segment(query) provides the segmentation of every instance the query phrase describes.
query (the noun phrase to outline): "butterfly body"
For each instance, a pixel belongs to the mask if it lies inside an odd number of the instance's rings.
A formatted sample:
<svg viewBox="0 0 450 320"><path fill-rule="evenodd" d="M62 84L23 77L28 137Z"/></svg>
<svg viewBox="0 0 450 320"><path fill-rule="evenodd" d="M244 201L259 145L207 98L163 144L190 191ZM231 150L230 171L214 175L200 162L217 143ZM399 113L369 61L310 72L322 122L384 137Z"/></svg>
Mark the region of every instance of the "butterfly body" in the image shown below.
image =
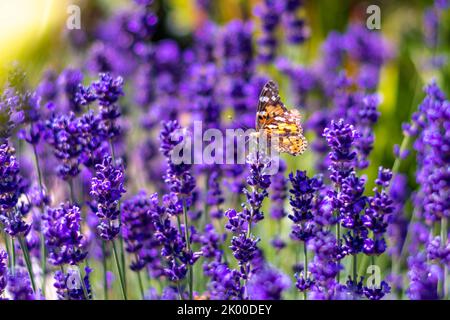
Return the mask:
<svg viewBox="0 0 450 320"><path fill-rule="evenodd" d="M303 134L303 130L301 124L301 116L297 110L288 110L284 105L280 98L277 86L273 81L268 81L262 89L259 100L256 118L256 131L265 133L269 140L273 141L274 137L278 138L278 144L275 145L279 152L284 152L295 156L301 154L306 150L307 142Z"/></svg>

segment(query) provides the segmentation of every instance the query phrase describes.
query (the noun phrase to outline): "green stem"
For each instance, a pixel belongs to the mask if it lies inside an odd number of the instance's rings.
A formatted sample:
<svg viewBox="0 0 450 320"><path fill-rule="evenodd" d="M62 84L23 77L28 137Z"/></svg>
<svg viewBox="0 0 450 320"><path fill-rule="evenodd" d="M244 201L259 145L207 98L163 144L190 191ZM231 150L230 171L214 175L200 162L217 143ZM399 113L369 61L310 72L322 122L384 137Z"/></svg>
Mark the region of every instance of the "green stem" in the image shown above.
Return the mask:
<svg viewBox="0 0 450 320"><path fill-rule="evenodd" d="M29 253L28 248L25 241L24 237L20 236L18 238L19 243L23 253L30 279L33 291L36 295L36 287L33 274L32 265Z"/></svg>
<svg viewBox="0 0 450 320"><path fill-rule="evenodd" d="M297 244L293 242L293 246L294 256L295 263L294 264L296 268L299 264L299 251L297 247ZM293 286L294 294L295 298L293 299L298 300L299 296L299 290L295 287L297 286Z"/></svg>
<svg viewBox="0 0 450 320"><path fill-rule="evenodd" d="M114 145L112 139L109 139L109 144L111 153L112 159L114 163L115 166L115 150Z"/></svg>
<svg viewBox="0 0 450 320"><path fill-rule="evenodd" d="M47 270L46 265L47 250L45 244L45 238L43 233L41 230L40 237L40 253L41 261L42 281L42 286L41 288L43 297L45 297L46 279Z"/></svg>
<svg viewBox="0 0 450 320"><path fill-rule="evenodd" d="M204 222L204 226L206 226L210 221L209 211L209 207L207 201L204 201L204 210L203 214L204 214L203 220ZM209 190L209 184L210 174L209 170L206 174L205 179L205 194L207 197Z"/></svg>
<svg viewBox="0 0 450 320"><path fill-rule="evenodd" d="M303 246L304 250L304 275L306 281L308 278L308 263L307 246L305 241ZM307 300L307 294L306 290L303 292L304 296L304 300Z"/></svg>
<svg viewBox="0 0 450 320"><path fill-rule="evenodd" d="M120 260L122 265L122 272L123 272L122 276L124 280L125 290L126 288L127 283L126 276L126 269L127 271L125 260L125 255L124 242L122 236L120 236L119 239L120 256ZM113 164L116 165L116 157L114 145L112 139L109 139L109 144L111 153L112 161L113 159ZM121 205L120 198L118 202L119 216L119 220L121 224L122 222L122 218Z"/></svg>
<svg viewBox="0 0 450 320"><path fill-rule="evenodd" d="M188 252L188 254L191 250L190 242L189 229L187 211L185 198L183 196L183 211L185 230L185 234L186 248ZM188 269L189 277L188 282L189 280L189 299L193 301L193 269L191 264L188 264Z"/></svg>
<svg viewBox="0 0 450 320"><path fill-rule="evenodd" d="M86 300L90 300L89 296L84 279L82 272L80 272L80 280L83 292L85 299Z"/></svg>
<svg viewBox="0 0 450 320"><path fill-rule="evenodd" d="M6 233L4 233L4 241L6 250L8 257L8 266L11 271L12 269L12 259L10 247L10 242L8 237Z"/></svg>
<svg viewBox="0 0 450 320"><path fill-rule="evenodd" d="M273 238L277 237L277 236L282 234L282 229L281 220L276 220L276 232L273 236ZM277 248L275 251L275 265L279 267L281 267L280 264L280 256L279 251Z"/></svg>
<svg viewBox="0 0 450 320"><path fill-rule="evenodd" d="M250 219L248 223L247 232L246 237L249 238L250 238L251 234L252 216L251 218L250 216Z"/></svg>
<svg viewBox="0 0 450 320"><path fill-rule="evenodd" d="M376 258L373 254L371 257L371 263L373 267L376 265ZM376 269L372 268L372 276L375 275L375 270ZM371 284L374 285L376 284Z"/></svg>
<svg viewBox="0 0 450 320"><path fill-rule="evenodd" d="M40 168L39 160L37 150L35 145L33 145L33 150L35 162L36 170L38 174L38 180L40 188L40 191L43 192L43 183L42 174Z"/></svg>
<svg viewBox="0 0 450 320"><path fill-rule="evenodd" d="M15 242L13 237L11 237L11 270L13 275L15 275L16 257Z"/></svg>
<svg viewBox="0 0 450 320"><path fill-rule="evenodd" d="M179 215L176 215L178 230L180 235L184 234L182 232L181 223L181 219ZM181 288L180 283L181 282L177 281L177 287L179 292L180 298L180 300L184 300L183 294L183 290ZM184 211L184 208L183 209Z"/></svg>
<svg viewBox="0 0 450 320"><path fill-rule="evenodd" d="M356 287L358 280L357 282L358 272L357 266L358 266L357 258L357 254L356 254L354 255L353 256L353 278L354 284Z"/></svg>
<svg viewBox="0 0 450 320"><path fill-rule="evenodd" d="M399 156L395 159L392 169L392 174L394 179L395 176L399 171L402 160L402 157L401 157L404 152L408 147L410 142L411 137L409 135L405 135L403 139L401 144L399 152Z"/></svg>
<svg viewBox="0 0 450 320"><path fill-rule="evenodd" d="M46 277L47 271L46 264L47 250L45 244L45 239L44 234L41 229L40 238L40 252L42 276L42 285L41 289L43 297L45 297L46 283ZM44 197L44 189L42 175L36 145L32 144L34 156L36 169L38 176L38 180L40 189L41 197ZM43 201L41 201L41 214L44 214L44 210L45 210Z"/></svg>
<svg viewBox="0 0 450 320"><path fill-rule="evenodd" d="M107 300L108 300L108 292L107 273L106 246L106 242L104 241L102 241L102 259L103 277L103 283L104 299Z"/></svg>
<svg viewBox="0 0 450 320"><path fill-rule="evenodd" d="M340 236L341 238L340 231L340 223L341 222L337 221L336 228L336 243L339 247L340 241ZM336 274L336 278L338 285L340 282L340 270L338 267L337 276ZM339 261L338 262L339 264Z"/></svg>
<svg viewBox="0 0 450 320"><path fill-rule="evenodd" d="M137 271L137 274L139 286L142 299L144 300L145 298L144 290L143 285L141 274L141 271Z"/></svg>
<svg viewBox="0 0 450 320"><path fill-rule="evenodd" d="M448 269L446 263L443 263L443 270L442 291L442 298L443 300L447 300L448 296L448 282L447 284ZM441 242L443 247L445 248L447 242L448 224L448 219L447 217L443 217L441 221Z"/></svg>
<svg viewBox="0 0 450 320"><path fill-rule="evenodd" d="M125 254L123 238L120 235L119 239L120 251L120 257L122 266L122 270L123 274L121 275L123 276L125 289L127 288L127 280L126 271L127 269L125 259Z"/></svg>
<svg viewBox="0 0 450 320"><path fill-rule="evenodd" d="M144 300L145 298L144 289L141 275L141 271L140 270L136 271L136 272L138 280L139 287L142 299ZM135 256L136 260L136 264L137 263L139 259L137 254Z"/></svg>
<svg viewBox="0 0 450 320"><path fill-rule="evenodd" d="M121 270L119 258L117 251L116 245L114 239L112 242L114 259L115 261L119 276L120 284L123 297L124 300L128 300L123 277L123 274Z"/></svg>
<svg viewBox="0 0 450 320"><path fill-rule="evenodd" d="M180 285L180 281L177 281L177 288L180 300L184 300L182 293L182 290Z"/></svg>
<svg viewBox="0 0 450 320"><path fill-rule="evenodd" d="M70 194L70 200L72 204L75 204L75 198L73 184L73 178L70 178L68 181L69 188Z"/></svg>

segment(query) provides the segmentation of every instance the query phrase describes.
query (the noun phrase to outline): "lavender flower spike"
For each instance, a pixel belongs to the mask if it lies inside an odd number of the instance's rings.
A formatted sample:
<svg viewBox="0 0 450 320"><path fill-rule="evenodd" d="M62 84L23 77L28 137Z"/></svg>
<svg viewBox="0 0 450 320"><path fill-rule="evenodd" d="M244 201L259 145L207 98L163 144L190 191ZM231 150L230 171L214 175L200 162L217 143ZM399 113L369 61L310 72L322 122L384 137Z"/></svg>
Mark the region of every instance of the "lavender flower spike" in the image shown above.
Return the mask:
<svg viewBox="0 0 450 320"><path fill-rule="evenodd" d="M91 189L91 194L97 203L97 210L96 214L100 221L98 228L100 236L105 240L111 241L118 235L120 228L119 213L120 215L119 202L122 194L125 193L124 184L124 173L122 167L114 164L112 159L110 156L106 156L101 164L96 164L96 176L92 178Z"/></svg>

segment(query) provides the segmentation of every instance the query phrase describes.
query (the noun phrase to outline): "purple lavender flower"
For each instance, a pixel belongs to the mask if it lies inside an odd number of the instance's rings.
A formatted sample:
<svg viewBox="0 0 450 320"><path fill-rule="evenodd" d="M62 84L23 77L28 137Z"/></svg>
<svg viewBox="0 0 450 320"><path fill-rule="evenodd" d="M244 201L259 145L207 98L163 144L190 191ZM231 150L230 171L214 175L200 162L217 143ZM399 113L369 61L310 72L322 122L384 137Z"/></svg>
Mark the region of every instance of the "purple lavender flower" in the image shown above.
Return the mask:
<svg viewBox="0 0 450 320"><path fill-rule="evenodd" d="M124 62L122 57L113 46L105 44L106 43L96 41L92 45L88 52L88 57L86 63L88 70L95 73L104 73L117 71L121 73L126 70L126 67L121 65Z"/></svg>
<svg viewBox="0 0 450 320"><path fill-rule="evenodd" d="M450 244L448 240L447 239L447 243L443 244L440 236L435 236L432 240L428 242L426 250L427 254L427 258L432 261L441 262L442 264L447 266L450 258Z"/></svg>
<svg viewBox="0 0 450 320"><path fill-rule="evenodd" d="M241 283L241 275L239 271L232 269L226 264L215 261L205 264L204 269L204 274L211 279L208 284L208 290L209 296L211 300L242 300L244 295L244 288Z"/></svg>
<svg viewBox="0 0 450 320"><path fill-rule="evenodd" d="M260 20L262 24L262 33L261 37L257 40L258 46L258 58L261 63L268 63L272 61L275 57L275 53L277 45L276 30L280 22L283 9L283 4L281 1L265 0L264 2L255 8L255 14Z"/></svg>
<svg viewBox="0 0 450 320"><path fill-rule="evenodd" d="M271 218L276 220L280 220L285 217L287 213L284 208L284 203L287 196L287 180L284 174L286 168L286 164L280 160L279 166L279 170L276 174L271 177L271 184L270 189L271 193L270 197L271 203L270 214Z"/></svg>
<svg viewBox="0 0 450 320"><path fill-rule="evenodd" d="M152 205L150 198L143 192L140 193L125 201L122 206L122 216L123 228L122 232L126 247L127 252L134 254L134 258L129 267L134 271L139 271L148 265L153 272L160 268L159 255L159 244L155 237L155 230L151 214Z"/></svg>
<svg viewBox="0 0 450 320"><path fill-rule="evenodd" d="M426 10L423 19L424 30L425 36L425 40L428 46L433 49L438 45L438 38L440 19L440 14L439 10L435 7L431 7Z"/></svg>
<svg viewBox="0 0 450 320"><path fill-rule="evenodd" d="M381 192L376 188L374 189L375 195L368 198L368 206L362 219L364 226L373 232L373 239L367 238L364 241L364 252L369 255L373 254L378 255L384 252L387 246L384 239L384 235L387 230L389 220L394 208L392 204L392 200L386 190L392 177L392 172L388 169L384 169L380 166L376 183L381 188Z"/></svg>
<svg viewBox="0 0 450 320"><path fill-rule="evenodd" d="M377 95L366 95L362 100L362 107L359 109L356 122L356 128L359 132L360 136L356 142L356 148L358 152L358 159L357 168L362 169L367 168L369 164L368 157L373 148L374 139L374 135L372 127L377 122L379 115L377 108L379 103L379 99Z"/></svg>
<svg viewBox="0 0 450 320"><path fill-rule="evenodd" d="M121 196L125 191L123 186L124 182L124 174L122 166L114 164L112 158L109 156L105 156L102 163L95 166L96 170L96 176L92 178L91 191L90 193L97 203L97 209L96 214L100 221L98 228L99 233L102 238L109 241L114 239L120 231L120 225L119 216L120 214L119 203Z"/></svg>
<svg viewBox="0 0 450 320"><path fill-rule="evenodd" d="M123 84L124 82L122 77L113 78L109 73L99 73L99 80L94 82L91 89L95 92L96 98L100 107L99 113L102 120L100 128L104 133L104 135L110 139L117 137L120 133L120 127L117 122L117 120L121 114L117 104L119 97L123 95Z"/></svg>
<svg viewBox="0 0 450 320"><path fill-rule="evenodd" d="M162 300L175 300L179 299L180 295L179 291L175 287L171 286L168 286L164 288L160 298Z"/></svg>
<svg viewBox="0 0 450 320"><path fill-rule="evenodd" d="M330 127L325 129L324 134L331 149L329 156L331 163L329 168L330 172L330 177L334 185L335 190L331 192L333 203L337 212L337 223L350 230L344 237L345 244L342 248L346 254L356 254L362 251L364 240L367 234L361 219L361 212L366 205L367 200L364 195L365 185L365 180L358 177L354 171L356 153L353 149L355 141L359 136L353 126L344 123L342 119L338 123L332 121Z"/></svg>
<svg viewBox="0 0 450 320"><path fill-rule="evenodd" d="M59 88L58 92L59 91L63 94L62 99L62 104L61 109L71 111L75 113L81 113L82 107L76 97L79 87L83 80L83 74L79 70L75 69L65 69L59 76L57 80L57 84Z"/></svg>
<svg viewBox="0 0 450 320"><path fill-rule="evenodd" d="M367 202L367 198L363 195L365 190L365 180L356 176L356 175L354 172L342 182L342 190L339 194L337 200L339 204L339 217L341 225L349 230L352 230L352 235L350 231L344 236L345 243L344 248L347 253L352 255L357 254L363 250L363 242L367 235L367 231L363 223L361 213Z"/></svg>
<svg viewBox="0 0 450 320"><path fill-rule="evenodd" d="M47 140L49 144L53 147L53 152L55 156L60 162L60 163L57 169L58 174L62 179L67 180L72 178L78 175L80 171L80 156L83 151L82 133L80 129L80 123L73 113L71 112L67 115L55 116L46 123L48 129Z"/></svg>
<svg viewBox="0 0 450 320"><path fill-rule="evenodd" d="M298 12L302 5L303 0L286 0L283 15L283 22L285 27L286 37L287 42L291 44L301 44L309 37L310 31L306 24L305 20L299 17Z"/></svg>
<svg viewBox="0 0 450 320"><path fill-rule="evenodd" d="M270 186L271 182L270 177L266 172L267 167L270 165L270 160L263 151L257 151L259 152L249 154L247 161L250 171L246 181L249 187L244 189L243 192L247 198L247 206L243 208L243 213L248 223L248 227L251 228L253 223L257 223L264 218L263 212L261 210L263 200L269 195L267 190Z"/></svg>
<svg viewBox="0 0 450 320"><path fill-rule="evenodd" d="M271 267L266 266L266 267L254 274L251 279L248 283L248 295L250 299L257 300L281 300L284 292L291 286L291 284L288 277L279 271Z"/></svg>
<svg viewBox="0 0 450 320"><path fill-rule="evenodd" d="M399 258L408 232L408 223L407 219L404 215L404 205L407 199L409 193L406 176L398 173L393 179L389 190L389 194L393 202L393 212L390 218L390 221L387 232L391 245L389 249L390 254L397 259Z"/></svg>
<svg viewBox="0 0 450 320"><path fill-rule="evenodd" d="M79 140L83 146L82 151L80 155L80 160L86 167L94 168L96 164L100 163L105 155L104 151L106 147L105 140L105 136L103 131L101 128L101 118L99 115L95 115L93 111L89 111L81 116L79 119L78 126L80 132L80 136Z"/></svg>
<svg viewBox="0 0 450 320"><path fill-rule="evenodd" d="M293 187L289 191L291 195L290 198L290 204L293 209L293 213L288 216L294 223L291 235L294 240L306 242L311 239L316 228L314 222L312 210L313 206L313 200L316 193L321 188L321 183L320 179L314 178L308 178L305 171L297 171L296 174L290 173L289 178Z"/></svg>
<svg viewBox="0 0 450 320"><path fill-rule="evenodd" d="M22 268L16 268L15 273L9 275L8 282L8 290L13 300L35 300L36 298L33 292L30 281L28 272Z"/></svg>
<svg viewBox="0 0 450 320"><path fill-rule="evenodd" d="M308 249L315 253L314 258L309 267L312 277L314 280L314 284L311 289L312 298L327 299L325 300L336 298L339 294L339 287L338 287L335 279L337 274L342 268L337 257L339 253L339 248L335 237L330 231L321 231L316 233L314 237L308 242Z"/></svg>
<svg viewBox="0 0 450 320"><path fill-rule="evenodd" d="M238 213L234 210L227 210L226 215L229 220L226 227L228 229L240 237L244 234L249 235L253 224L261 221L264 217L263 213L261 210L263 200L268 196L268 189L270 185L270 176L264 173L269 164L267 156L262 152L257 152L259 153L249 155L247 162L250 167L250 173L247 179L248 188L244 188L243 192L246 196L247 200L247 204L243 204L243 210ZM250 243L258 240L249 238ZM242 237L243 243L247 243ZM241 242L237 238L236 242Z"/></svg>
<svg viewBox="0 0 450 320"><path fill-rule="evenodd" d="M14 68L8 76L8 81L0 96L0 122L1 126L0 133L0 138L7 138L12 134L13 130L26 123L34 123L38 121L40 117L40 98L35 92L28 89L25 82L25 73L19 68ZM30 139L39 139L39 137L32 136Z"/></svg>
<svg viewBox="0 0 450 320"><path fill-rule="evenodd" d="M41 80L36 90L37 95L41 98L43 102L49 102L55 100L58 94L57 75L53 70L50 69L45 71Z"/></svg>
<svg viewBox="0 0 450 320"><path fill-rule="evenodd" d="M401 150L399 145L397 144L395 144L393 148L393 152L395 157L400 159L402 160L406 159L409 155L409 153L410 153L408 149L402 150Z"/></svg>
<svg viewBox="0 0 450 320"><path fill-rule="evenodd" d="M437 288L439 276L438 266L431 266L426 263L425 255L419 254L415 256L411 256L408 260L408 268L409 270L408 275L410 279L410 285L407 291L409 298L415 300L436 300L439 298Z"/></svg>
<svg viewBox="0 0 450 320"><path fill-rule="evenodd" d="M244 188L243 192L247 199L247 203L242 205L242 212L237 212L234 210L227 210L225 214L228 218L227 229L232 231L234 235L231 240L231 244L230 248L239 265L240 269L241 277L246 281L251 278L252 272L256 272L264 261L260 251L256 244L261 240L252 234L252 225L262 220L264 216L261 210L263 200L268 196L268 189L271 183L270 176L265 173L270 164L270 160L263 150L259 150L256 152L250 153L246 161L250 167L250 172L247 178L248 188Z"/></svg>
<svg viewBox="0 0 450 320"><path fill-rule="evenodd" d="M7 265L8 257L7 253L3 250L0 249L0 296L3 296L4 291L6 287L8 278L8 270Z"/></svg>
<svg viewBox="0 0 450 320"><path fill-rule="evenodd" d="M386 41L378 32L371 31L361 25L356 24L350 26L344 38L343 44L350 57L363 64L373 65L379 67L389 59L392 55L392 54Z"/></svg>
<svg viewBox="0 0 450 320"><path fill-rule="evenodd" d="M287 180L284 174L286 169L286 165L284 161L280 160L278 172L271 177L270 196L271 203L270 210L270 217L275 220L279 232L281 228L282 219L288 214L284 208L284 203L287 197ZM271 245L278 251L284 248L286 245L285 241L281 239L280 235L278 234L273 237L271 241Z"/></svg>
<svg viewBox="0 0 450 320"><path fill-rule="evenodd" d="M202 254L186 250L185 238L183 234L180 233L183 232L172 225L171 218L175 213L172 212L173 202L170 196L166 195L163 198L163 205L159 204L158 194L154 194L150 196L150 214L152 218L155 230L155 237L161 246L161 254L164 258L165 265L164 268L164 274L172 281L177 282L182 280L186 277L188 269L187 265L193 265L200 256ZM177 212L179 209L175 209Z"/></svg>
<svg viewBox="0 0 450 320"><path fill-rule="evenodd" d="M261 240L251 236L247 238L246 234L241 233L240 235L234 236L231 240L231 244L230 248L233 252L234 257L236 258L245 272L248 273L247 267L247 263L251 261L255 257L257 250L257 243Z"/></svg>
<svg viewBox="0 0 450 320"><path fill-rule="evenodd" d="M87 252L84 247L85 243L83 234L81 232L81 217L80 208L69 203L63 203L57 208L48 208L42 219L43 219L43 230L45 237L45 242L49 252L49 260L53 265L57 266L65 264L76 265L85 259L87 255Z"/></svg>
<svg viewBox="0 0 450 320"><path fill-rule="evenodd" d="M190 171L191 165L183 162L176 164L171 160L173 150L178 144L183 143L184 137L179 135L176 141L174 134L179 134L181 129L177 121L171 121L162 123L163 128L160 134L161 145L160 149L167 160L168 166L164 179L170 189L170 191L182 197L187 197L189 200L189 196L195 187L195 180Z"/></svg>
<svg viewBox="0 0 450 320"><path fill-rule="evenodd" d="M371 287L365 287L363 288L363 292L366 297L371 300L379 300L385 296L386 294L390 293L390 287L387 282L383 281L379 284L381 285L377 288L375 287L369 288Z"/></svg>
<svg viewBox="0 0 450 320"><path fill-rule="evenodd" d="M237 20L233 20L223 27L220 33L219 43L217 46L218 53L223 63L221 71L226 75L233 76L238 76L234 79L237 80L240 75L241 80L250 77L254 66L252 42L252 34L253 28L252 24ZM228 95L232 93L237 94L235 102L237 102L240 106L242 103L242 96L238 93L245 94L245 92L239 91L239 84L243 83L239 81L238 83L230 83ZM238 110L242 107L238 106Z"/></svg>
<svg viewBox="0 0 450 320"><path fill-rule="evenodd" d="M22 192L19 164L16 158L14 149L7 140L6 142L0 145L0 162L2 165L0 168L0 220L5 232L12 236L25 235L29 232L31 225L24 220L23 213L17 208L19 196Z"/></svg>
<svg viewBox="0 0 450 320"><path fill-rule="evenodd" d="M206 129L211 128L220 128L220 116L222 107L215 95L218 78L218 71L215 65L211 63L205 65L201 64L194 64L191 68L190 72L191 76L190 85L190 94L192 94L192 101L194 116L196 115L203 121L202 124Z"/></svg>
<svg viewBox="0 0 450 320"><path fill-rule="evenodd" d="M414 147L417 150L419 169L416 174L420 187L416 200L416 204L420 209L419 213L428 221L432 222L437 221L444 217L450 217L450 205L442 191L449 189L448 168L447 164L450 162L450 139L445 133L450 124L448 113L449 102L434 81L424 89L427 94L424 100L420 106L414 126L422 128L415 142Z"/></svg>
<svg viewBox="0 0 450 320"><path fill-rule="evenodd" d="M332 151L330 152L329 157L331 161L331 164L329 168L330 172L330 178L339 189L342 184L343 180L349 176L353 169L354 163L356 156L356 152L351 149L355 141L359 136L353 126L348 124L345 124L342 118L338 122L332 121L330 126L325 129L323 134L326 139L328 144Z"/></svg>
<svg viewBox="0 0 450 320"><path fill-rule="evenodd" d="M415 138L414 147L417 152L417 158L418 168L416 174L416 179L419 184L419 189L415 194L413 200L415 209L414 213L420 222L413 224L413 235L410 246L410 256L408 260L410 284L407 292L411 299L438 299L440 294L437 287L439 278L442 272L441 268L445 269L448 264L447 251L447 243L443 242L441 238L433 238L431 235L435 225L440 222L442 236L447 236L445 226L450 213L449 206L445 192L448 188L448 168L450 139L445 133L449 126L448 107L449 103L437 84L433 81L425 88L426 96L420 105L418 111L413 114L411 124L404 125L405 135ZM439 264L429 264L424 253L419 250L425 248L427 257Z"/></svg>
<svg viewBox="0 0 450 320"><path fill-rule="evenodd" d="M63 272L59 270L55 272L54 280L55 278L54 286L56 289L57 295L59 300L88 300L92 298L91 285L90 287L89 274L93 271L89 268L85 266L85 276L81 279L80 271L77 269L68 269L67 273L63 273ZM86 295L84 291L84 290L86 290ZM81 283L83 280L84 284Z"/></svg>
<svg viewBox="0 0 450 320"><path fill-rule="evenodd" d="M220 219L223 215L223 211L221 207L224 201L224 199L221 188L219 182L220 175L218 171L213 171L209 177L208 185L208 189L206 201L207 205L214 207L208 212L212 218Z"/></svg>
<svg viewBox="0 0 450 320"><path fill-rule="evenodd" d="M206 224L204 233L200 237L200 241L202 245L201 252L202 250L202 256L206 258L212 259L220 262L222 258L223 254L221 247L226 238L226 234L218 234L212 224Z"/></svg>
<svg viewBox="0 0 450 320"><path fill-rule="evenodd" d="M309 275L306 275L302 272L300 275L297 273L294 274L296 280L296 284L295 282L296 287L300 292L304 292L305 293L311 289L311 288L314 284L315 283L313 279L311 279Z"/></svg>

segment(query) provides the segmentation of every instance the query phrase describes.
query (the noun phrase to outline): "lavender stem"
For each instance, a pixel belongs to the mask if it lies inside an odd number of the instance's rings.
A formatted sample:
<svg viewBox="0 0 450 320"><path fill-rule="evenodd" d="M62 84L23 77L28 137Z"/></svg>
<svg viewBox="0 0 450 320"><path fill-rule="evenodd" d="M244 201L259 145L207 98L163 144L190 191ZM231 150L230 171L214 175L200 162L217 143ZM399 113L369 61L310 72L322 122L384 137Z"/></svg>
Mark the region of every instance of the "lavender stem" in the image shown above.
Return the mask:
<svg viewBox="0 0 450 320"><path fill-rule="evenodd" d="M123 277L123 273L120 266L119 257L118 257L116 245L114 239L112 242L113 249L113 253L116 265L118 271L121 288L122 293L123 297L124 300L128 300Z"/></svg>
<svg viewBox="0 0 450 320"><path fill-rule="evenodd" d="M306 281L308 278L308 261L307 248L306 241L305 241L303 246L304 252L304 275ZM304 294L304 300L307 300L307 293L305 289Z"/></svg>
<svg viewBox="0 0 450 320"><path fill-rule="evenodd" d="M32 287L34 293L36 293L36 289L34 277L33 273L31 260L29 254L28 248L25 242L25 241L24 237L20 236L18 238L19 243L23 253L31 283Z"/></svg>
<svg viewBox="0 0 450 320"><path fill-rule="evenodd" d="M107 274L107 270L106 251L106 245L105 241L102 241L102 258L103 276L103 283L104 299L107 300L108 300L108 291Z"/></svg>
<svg viewBox="0 0 450 320"><path fill-rule="evenodd" d="M339 221L337 221L336 228L336 240L337 246L340 246L340 225ZM337 276L336 274L336 278L338 285L340 282L340 270L338 267Z"/></svg>
<svg viewBox="0 0 450 320"><path fill-rule="evenodd" d="M354 285L357 285L357 277L358 272L357 267L358 265L357 254L354 254L353 257L353 277Z"/></svg>
<svg viewBox="0 0 450 320"><path fill-rule="evenodd" d="M138 279L139 287L142 299L144 300L145 298L144 290L143 285L141 274L141 271L137 271L137 275Z"/></svg>
<svg viewBox="0 0 450 320"><path fill-rule="evenodd" d="M15 246L15 242L13 237L11 237L11 267L12 273L14 276L15 272L16 258Z"/></svg>
<svg viewBox="0 0 450 320"><path fill-rule="evenodd" d="M440 229L441 235L441 242L444 248L445 248L447 242L448 224L448 218L444 216L441 220L441 231ZM443 270L442 291L442 299L447 300L448 289L447 278L448 269L446 264L444 261L443 266Z"/></svg>
<svg viewBox="0 0 450 320"><path fill-rule="evenodd" d="M47 274L46 265L46 260L47 254L46 250L44 233L41 230L40 237L40 253L41 259L42 281L42 294L45 298L46 278L46 272ZM40 196L43 197L44 195L44 191L42 175L40 168L39 160L36 145L32 143L35 162L36 170L38 175L38 179L40 190ZM43 215L45 210L44 205L43 198L41 201L41 212Z"/></svg>
<svg viewBox="0 0 450 320"><path fill-rule="evenodd" d="M75 204L75 197L73 187L73 180L71 177L68 181L69 188L70 194L70 200L72 204Z"/></svg>
<svg viewBox="0 0 450 320"><path fill-rule="evenodd" d="M187 213L186 202L185 198L183 198L183 211L185 230L186 248L189 253L191 252L190 241L189 230ZM188 266L189 280L188 278L189 284L189 296L190 300L193 300L193 273L192 266L189 262Z"/></svg>
<svg viewBox="0 0 450 320"><path fill-rule="evenodd" d="M89 297L89 295L87 290L86 285L84 281L84 277L81 275L80 274L81 279L80 280L84 296L86 300L90 300Z"/></svg>
<svg viewBox="0 0 450 320"><path fill-rule="evenodd" d="M125 256L124 244L123 239L120 235L119 237L120 253L120 259L121 261L123 274L122 274L124 281L125 289L126 287L126 282L127 284L126 277ZM110 147L111 155L114 165L116 165L116 161L115 150L114 145L112 139L109 139L109 145ZM119 199L118 207L119 205L119 220L121 224L122 222L122 216L120 208L121 204Z"/></svg>

